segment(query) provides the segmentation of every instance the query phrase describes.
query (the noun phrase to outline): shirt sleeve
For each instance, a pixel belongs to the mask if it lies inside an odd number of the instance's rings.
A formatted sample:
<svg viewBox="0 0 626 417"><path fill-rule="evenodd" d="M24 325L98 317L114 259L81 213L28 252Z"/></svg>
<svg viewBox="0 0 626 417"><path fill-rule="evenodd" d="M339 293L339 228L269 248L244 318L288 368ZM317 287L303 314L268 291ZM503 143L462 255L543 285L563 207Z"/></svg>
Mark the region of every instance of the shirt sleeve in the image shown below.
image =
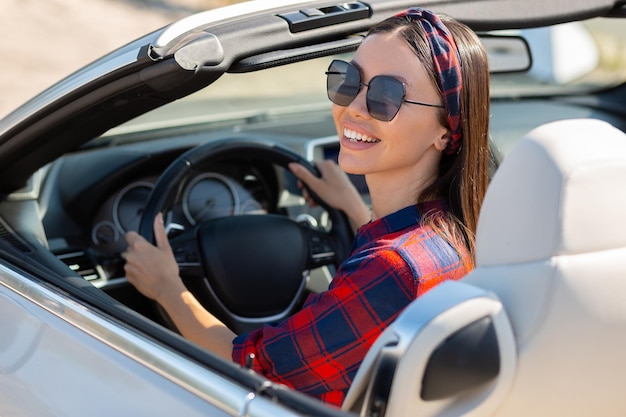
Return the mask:
<svg viewBox="0 0 626 417"><path fill-rule="evenodd" d="M233 360L244 365L249 354L254 354L253 369L272 380L317 397L329 392L347 391L361 362L374 341L382 332L415 297L417 284L407 263L394 250L380 250L358 258L351 258L341 266L327 291L309 297L302 310L276 326L265 326L248 334L239 336L234 341Z"/></svg>

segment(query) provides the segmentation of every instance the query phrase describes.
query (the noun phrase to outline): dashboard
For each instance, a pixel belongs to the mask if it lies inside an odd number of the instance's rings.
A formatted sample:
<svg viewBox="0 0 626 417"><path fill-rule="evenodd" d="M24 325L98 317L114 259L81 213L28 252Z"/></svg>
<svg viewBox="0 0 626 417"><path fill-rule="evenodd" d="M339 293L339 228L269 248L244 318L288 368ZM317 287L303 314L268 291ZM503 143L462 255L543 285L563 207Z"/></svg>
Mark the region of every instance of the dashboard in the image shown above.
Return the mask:
<svg viewBox="0 0 626 417"><path fill-rule="evenodd" d="M219 217L246 214L261 214L275 211L276 203L273 199L275 194L273 180L256 167L247 165L238 161L213 167L208 171L198 173L183 189L180 197L166 220L169 230L185 230L210 219ZM124 236L127 232L138 230L145 204L159 177L150 176L127 183L109 195L94 216L92 221L89 244L97 253L109 255L122 252L126 247Z"/></svg>
<svg viewBox="0 0 626 417"><path fill-rule="evenodd" d="M172 161L191 147L172 139L167 146L147 149L145 144L90 149L60 158L47 168L40 200L44 211L43 222L50 249L55 255L79 274L96 285L103 286L124 276L122 253L126 248L125 233L138 230L144 207L160 175ZM166 229L170 237L209 219L218 217L246 214L287 213L287 204L297 204L298 198L286 199L284 191L288 189L287 196L297 192L296 180L266 161L232 158L195 172L180 191L171 209L166 215Z"/></svg>
<svg viewBox="0 0 626 417"><path fill-rule="evenodd" d="M214 140L222 140L226 134L238 139L267 140L263 133L255 130L254 134L206 133L188 134L160 139L89 148L62 157L46 168L44 184L41 192L40 203L44 211L43 222L50 250L73 270L101 289L122 283L124 276L122 252L126 250L125 233L138 230L145 205L160 176L175 159L193 147ZM308 207L301 196L296 179L290 172L261 159L236 156L196 170L193 175L180 189L171 210L166 215L165 224L170 238L212 218L238 215L276 213L316 226L325 224L321 207ZM336 159L339 147L336 135L323 138L292 142L288 139L277 142L311 159L319 157ZM363 179L355 175L353 181L365 192Z"/></svg>

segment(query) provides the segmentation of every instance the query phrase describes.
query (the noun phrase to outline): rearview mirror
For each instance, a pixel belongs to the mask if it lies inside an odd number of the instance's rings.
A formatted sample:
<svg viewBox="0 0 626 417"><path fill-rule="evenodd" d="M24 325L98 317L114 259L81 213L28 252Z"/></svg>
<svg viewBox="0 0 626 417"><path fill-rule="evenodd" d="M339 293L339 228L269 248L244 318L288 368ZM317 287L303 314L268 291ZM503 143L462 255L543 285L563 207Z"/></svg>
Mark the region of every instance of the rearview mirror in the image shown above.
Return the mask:
<svg viewBox="0 0 626 417"><path fill-rule="evenodd" d="M532 59L529 46L526 40L522 36L512 35L478 34L488 55L490 73L508 73L528 71L532 64Z"/></svg>

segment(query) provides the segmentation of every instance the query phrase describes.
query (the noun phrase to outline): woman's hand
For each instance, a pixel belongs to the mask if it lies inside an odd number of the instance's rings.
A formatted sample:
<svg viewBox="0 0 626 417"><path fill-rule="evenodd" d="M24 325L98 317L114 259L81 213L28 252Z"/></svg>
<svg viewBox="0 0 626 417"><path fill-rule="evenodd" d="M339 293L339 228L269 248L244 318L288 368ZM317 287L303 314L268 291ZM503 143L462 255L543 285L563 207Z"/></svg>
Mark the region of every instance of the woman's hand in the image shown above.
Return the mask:
<svg viewBox="0 0 626 417"><path fill-rule="evenodd" d="M179 269L167 237L163 222L163 217L160 212L154 219L154 230L156 242L156 247L136 232L127 232L126 237L129 247L124 256L126 260L125 269L127 279L145 296L158 302L167 312L181 334L188 339L228 360L232 360L232 340L236 335L201 305L199 301L188 291L179 275Z"/></svg>
<svg viewBox="0 0 626 417"><path fill-rule="evenodd" d="M330 160L325 160L314 163L320 173L320 177L317 177L302 165L295 163L288 164L292 172L300 181L298 185L302 189L303 195L307 202L311 207L317 205L303 186L303 182L315 193L331 207L344 211L350 220L354 229L356 229L369 221L371 217L370 211L365 203L345 172L340 168L338 164Z"/></svg>
<svg viewBox="0 0 626 417"><path fill-rule="evenodd" d="M160 212L154 219L154 227L156 247L136 232L131 231L126 234L128 249L124 255L126 262L124 267L127 279L145 296L160 303L168 294L175 294L185 290L184 284L179 276L179 269L167 237L164 227L162 214Z"/></svg>

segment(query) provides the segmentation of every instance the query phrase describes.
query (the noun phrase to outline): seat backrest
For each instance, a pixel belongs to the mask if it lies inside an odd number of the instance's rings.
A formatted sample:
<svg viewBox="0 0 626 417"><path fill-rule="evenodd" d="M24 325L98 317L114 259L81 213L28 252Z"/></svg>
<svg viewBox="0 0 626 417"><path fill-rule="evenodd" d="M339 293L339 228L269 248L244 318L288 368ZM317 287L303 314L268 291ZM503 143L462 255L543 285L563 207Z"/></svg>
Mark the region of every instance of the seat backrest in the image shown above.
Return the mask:
<svg viewBox="0 0 626 417"><path fill-rule="evenodd" d="M626 134L601 120L579 119L555 122L534 129L510 152L492 181L481 211L477 235L477 268L463 281L495 293L504 305L514 330L518 352L517 372L510 393L499 409L498 415L515 416L597 416L626 415L626 216Z"/></svg>
<svg viewBox="0 0 626 417"><path fill-rule="evenodd" d="M477 267L460 282L445 282L414 301L377 341L366 357L344 404L344 408L365 415L372 414L400 416L456 415L549 416L623 415L626 411L626 353L626 218L626 136L623 132L600 120L579 119L555 122L538 127L517 143L497 171L490 185L481 211L477 234ZM481 320L491 323L481 331L467 331L477 327Z"/></svg>

